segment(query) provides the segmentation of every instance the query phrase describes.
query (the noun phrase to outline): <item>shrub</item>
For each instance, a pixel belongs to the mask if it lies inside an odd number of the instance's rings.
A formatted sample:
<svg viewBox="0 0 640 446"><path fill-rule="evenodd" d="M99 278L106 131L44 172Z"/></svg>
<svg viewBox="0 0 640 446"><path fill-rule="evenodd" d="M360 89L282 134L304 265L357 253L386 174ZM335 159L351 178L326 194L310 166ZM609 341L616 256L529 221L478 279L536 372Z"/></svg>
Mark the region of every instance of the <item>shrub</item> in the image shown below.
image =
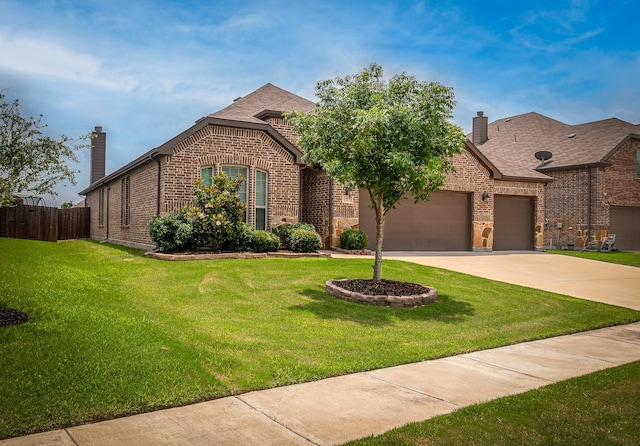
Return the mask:
<svg viewBox="0 0 640 446"><path fill-rule="evenodd" d="M311 231L315 231L315 227L309 223L300 222L294 225L287 223L277 226L272 229L272 232L280 238L281 244L282 249L292 249L291 244L291 236L294 230L303 229Z"/></svg>
<svg viewBox="0 0 640 446"><path fill-rule="evenodd" d="M149 234L155 245L158 250L164 252L192 250L196 248L197 244L197 236L191 223L183 213L170 213L162 216L155 216L149 224Z"/></svg>
<svg viewBox="0 0 640 446"><path fill-rule="evenodd" d="M237 252L249 250L251 246L252 236L254 229L250 224L242 223L234 227L231 227L225 239L222 244L222 249Z"/></svg>
<svg viewBox="0 0 640 446"><path fill-rule="evenodd" d="M281 242L279 238L276 234L267 231L257 230L251 234L251 238L250 245L251 249L256 252L266 252L277 251L279 247Z"/></svg>
<svg viewBox="0 0 640 446"><path fill-rule="evenodd" d="M340 248L347 250L357 250L364 249L368 243L368 239L366 235L363 231L354 229L347 229L341 234L340 239Z"/></svg>
<svg viewBox="0 0 640 446"><path fill-rule="evenodd" d="M238 197L238 192L243 181L243 177L230 178L223 174L212 178L212 186L205 186L200 179L196 180L194 190L195 197L192 202L184 207L183 211L188 219L192 224L198 239L198 246L209 246L215 249L227 249L229 245L233 246L237 242L236 237L245 230L241 228L243 224L243 219L246 206Z"/></svg>
<svg viewBox="0 0 640 446"><path fill-rule="evenodd" d="M313 252L320 249L322 241L320 236L315 231L306 229L297 229L292 232L290 240L291 249L296 252Z"/></svg>

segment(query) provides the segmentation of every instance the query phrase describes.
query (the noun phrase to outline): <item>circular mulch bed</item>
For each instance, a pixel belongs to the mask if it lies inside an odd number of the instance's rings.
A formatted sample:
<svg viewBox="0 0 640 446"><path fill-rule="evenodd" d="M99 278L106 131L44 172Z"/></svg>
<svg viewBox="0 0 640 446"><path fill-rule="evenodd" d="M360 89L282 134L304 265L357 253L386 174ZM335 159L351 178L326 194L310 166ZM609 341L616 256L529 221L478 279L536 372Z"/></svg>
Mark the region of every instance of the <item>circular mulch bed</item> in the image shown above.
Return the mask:
<svg viewBox="0 0 640 446"><path fill-rule="evenodd" d="M368 279L342 279L340 280L330 280L326 282L325 291L331 295L346 300L365 304L383 306L412 307L422 306L437 301L437 289L418 284L388 280L383 279L378 281Z"/></svg>
<svg viewBox="0 0 640 446"><path fill-rule="evenodd" d="M15 325L28 321L29 318L28 315L18 310L7 308L0 308L0 327L6 326Z"/></svg>

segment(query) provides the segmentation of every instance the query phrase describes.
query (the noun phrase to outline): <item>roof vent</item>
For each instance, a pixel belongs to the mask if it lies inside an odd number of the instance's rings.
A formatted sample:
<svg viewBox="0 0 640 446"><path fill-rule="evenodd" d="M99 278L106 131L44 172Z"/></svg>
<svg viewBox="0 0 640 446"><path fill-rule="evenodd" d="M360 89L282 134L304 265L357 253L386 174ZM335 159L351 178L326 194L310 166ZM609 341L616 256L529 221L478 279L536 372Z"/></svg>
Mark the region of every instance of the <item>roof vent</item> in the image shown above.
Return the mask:
<svg viewBox="0 0 640 446"><path fill-rule="evenodd" d="M242 97L238 97L234 99L233 102L235 102L241 99L242 99Z"/></svg>
<svg viewBox="0 0 640 446"><path fill-rule="evenodd" d="M508 118L504 120L506 121L504 122L509 122L511 119L512 118Z"/></svg>
<svg viewBox="0 0 640 446"><path fill-rule="evenodd" d="M576 135L576 133L572 133L567 137L570 138L574 138Z"/></svg>

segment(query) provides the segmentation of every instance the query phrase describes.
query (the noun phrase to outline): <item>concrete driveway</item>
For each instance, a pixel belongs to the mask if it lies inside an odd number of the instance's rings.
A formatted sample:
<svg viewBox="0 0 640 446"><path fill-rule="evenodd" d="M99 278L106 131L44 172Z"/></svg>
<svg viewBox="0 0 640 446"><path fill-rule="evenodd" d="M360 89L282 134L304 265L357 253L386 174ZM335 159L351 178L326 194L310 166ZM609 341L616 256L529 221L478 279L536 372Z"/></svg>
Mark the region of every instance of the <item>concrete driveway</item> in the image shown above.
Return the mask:
<svg viewBox="0 0 640 446"><path fill-rule="evenodd" d="M522 252L474 253L467 252L463 253L385 252L383 259L397 259L450 270L499 281L506 282L594 301L640 310L640 268L590 260L561 255L527 251Z"/></svg>
<svg viewBox="0 0 640 446"><path fill-rule="evenodd" d="M543 290L599 302L640 310L640 268L590 260L561 255L530 251L484 253L466 252L385 252L382 258L408 261L423 265L436 267L495 280ZM350 255L332 253L332 257L343 258L354 258ZM359 256L369 258L373 256Z"/></svg>

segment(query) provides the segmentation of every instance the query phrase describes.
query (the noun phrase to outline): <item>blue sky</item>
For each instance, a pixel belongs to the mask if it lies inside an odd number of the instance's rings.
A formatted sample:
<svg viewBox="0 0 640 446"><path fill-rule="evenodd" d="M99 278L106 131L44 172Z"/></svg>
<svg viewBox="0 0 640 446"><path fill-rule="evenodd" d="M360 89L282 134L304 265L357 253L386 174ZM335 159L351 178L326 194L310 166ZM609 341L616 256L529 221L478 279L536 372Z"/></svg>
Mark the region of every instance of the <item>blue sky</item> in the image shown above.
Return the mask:
<svg viewBox="0 0 640 446"><path fill-rule="evenodd" d="M532 111L572 124L616 117L636 124L640 122L640 34L636 31L640 5L636 0L443 1L343 0L254 1L71 0L0 0L0 87L8 99L19 98L24 115L43 116L51 135L81 136L100 124L107 133L107 174L191 126L199 118L220 109L268 82L314 101L315 82L355 73L374 61L382 65L388 77L403 70L423 81L436 81L454 88L457 102L454 121L468 132L477 110L483 110L490 121ZM48 205L80 201L77 192L89 184L89 150L80 153L78 186L60 185L58 198L47 198Z"/></svg>

